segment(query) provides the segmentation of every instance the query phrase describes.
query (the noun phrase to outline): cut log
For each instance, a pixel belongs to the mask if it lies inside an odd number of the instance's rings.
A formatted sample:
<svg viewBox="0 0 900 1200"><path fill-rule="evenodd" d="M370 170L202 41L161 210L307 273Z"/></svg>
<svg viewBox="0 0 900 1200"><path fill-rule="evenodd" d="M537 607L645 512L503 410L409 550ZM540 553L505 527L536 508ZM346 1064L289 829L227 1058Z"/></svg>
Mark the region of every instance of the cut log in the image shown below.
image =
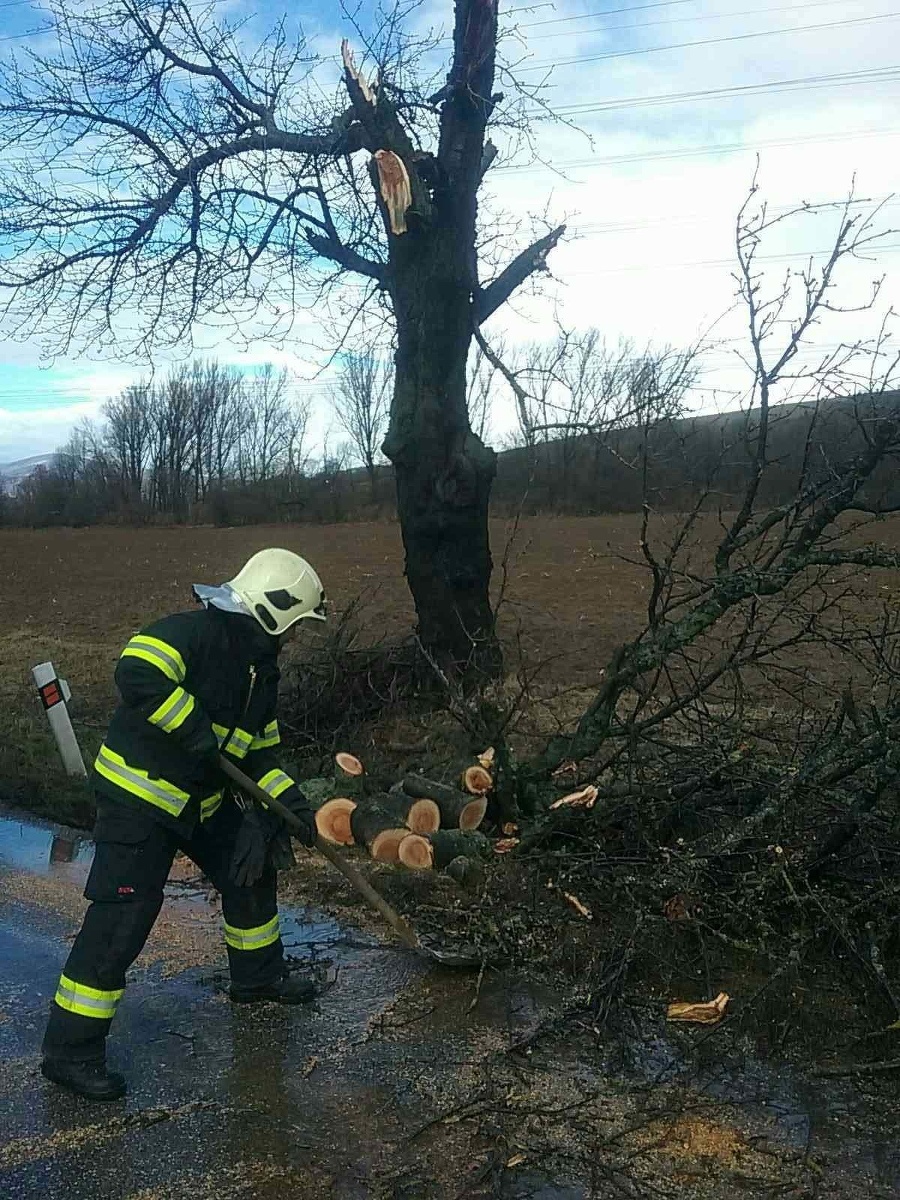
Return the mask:
<svg viewBox="0 0 900 1200"><path fill-rule="evenodd" d="M435 801L424 797L412 797L403 790L401 782L392 785L388 793L377 796L375 801L388 812L396 813L399 823L404 824L413 832L426 834L438 830L441 825L441 815L439 806Z"/></svg>
<svg viewBox="0 0 900 1200"><path fill-rule="evenodd" d="M344 773L350 776L356 777L364 775L364 767L360 760L353 755L344 752L340 752L335 755L335 761L339 769Z"/></svg>
<svg viewBox="0 0 900 1200"><path fill-rule="evenodd" d="M356 843L367 847L372 858L378 861L396 864L399 860L399 848L402 841L411 833L399 818L397 812L387 809L378 803L368 802L356 806L350 816L350 825L353 838Z"/></svg>
<svg viewBox="0 0 900 1200"><path fill-rule="evenodd" d="M319 835L325 840L334 844L347 846L353 844L354 839L351 827L351 817L357 806L354 800L343 797L334 797L322 803L314 814Z"/></svg>
<svg viewBox="0 0 900 1200"><path fill-rule="evenodd" d="M475 795L483 795L490 791L493 785L493 778L489 771L480 765L472 765L465 768L461 776L461 786L468 793Z"/></svg>
<svg viewBox="0 0 900 1200"><path fill-rule="evenodd" d="M457 857L472 858L483 858L490 852L490 841L482 835L474 832L467 833L456 830L442 830L427 836L411 834L403 840L399 848L399 860L404 865L415 870L444 869Z"/></svg>
<svg viewBox="0 0 900 1200"><path fill-rule="evenodd" d="M445 829L475 830L484 819L487 807L487 799L483 796L473 796L458 789L417 775L406 775L402 782L402 789L409 796L430 799L438 805L440 812L440 824Z"/></svg>

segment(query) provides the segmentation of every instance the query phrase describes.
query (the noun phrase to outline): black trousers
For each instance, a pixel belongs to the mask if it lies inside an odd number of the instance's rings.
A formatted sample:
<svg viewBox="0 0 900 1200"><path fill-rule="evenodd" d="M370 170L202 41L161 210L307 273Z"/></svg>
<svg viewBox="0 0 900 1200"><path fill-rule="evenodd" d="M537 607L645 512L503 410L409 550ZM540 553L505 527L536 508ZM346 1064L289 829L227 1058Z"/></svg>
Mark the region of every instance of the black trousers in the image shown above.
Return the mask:
<svg viewBox="0 0 900 1200"><path fill-rule="evenodd" d="M283 972L283 949L278 926L275 870L268 869L253 887L237 887L228 875L241 812L227 795L217 812L185 838L144 813L101 796L98 800L95 854L84 895L91 902L65 965L52 1007L43 1045L44 1056L64 1060L102 1060L111 1023L125 987L126 972L142 950L163 904L163 890L177 849L187 854L221 893L227 950L233 986L250 990L267 986Z"/></svg>

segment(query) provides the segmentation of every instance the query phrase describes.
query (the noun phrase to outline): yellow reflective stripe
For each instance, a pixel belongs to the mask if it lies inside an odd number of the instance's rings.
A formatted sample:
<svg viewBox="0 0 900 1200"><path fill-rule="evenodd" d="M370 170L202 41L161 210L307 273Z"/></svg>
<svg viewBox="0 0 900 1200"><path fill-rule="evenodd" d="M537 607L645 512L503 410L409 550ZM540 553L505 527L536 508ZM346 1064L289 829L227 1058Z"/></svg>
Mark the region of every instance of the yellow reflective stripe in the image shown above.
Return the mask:
<svg viewBox="0 0 900 1200"><path fill-rule="evenodd" d="M179 686L174 689L163 703L149 716L148 720L159 727L165 732L170 733L179 728L195 708L195 698L183 688Z"/></svg>
<svg viewBox="0 0 900 1200"><path fill-rule="evenodd" d="M258 950L270 945L280 938L279 919L277 914L271 920L263 925L248 929L242 929L229 925L226 921L224 928L226 944L234 950Z"/></svg>
<svg viewBox="0 0 900 1200"><path fill-rule="evenodd" d="M238 758L244 758L251 748L253 741L253 735L246 731L235 728L224 748L225 752L230 754Z"/></svg>
<svg viewBox="0 0 900 1200"><path fill-rule="evenodd" d="M259 781L259 786L275 799L290 787L294 785L294 781L283 771L276 768L266 773Z"/></svg>
<svg viewBox="0 0 900 1200"><path fill-rule="evenodd" d="M218 809L222 802L223 796L223 792L219 791L201 800L201 823L209 819Z"/></svg>
<svg viewBox="0 0 900 1200"><path fill-rule="evenodd" d="M261 735L254 737L252 742L251 749L256 750L277 746L281 742L280 733L277 721L272 721L265 728Z"/></svg>
<svg viewBox="0 0 900 1200"><path fill-rule="evenodd" d="M93 765L98 773L116 785L176 817L181 814L189 800L189 794L163 779L150 779L148 773L128 765L123 758L103 744Z"/></svg>
<svg viewBox="0 0 900 1200"><path fill-rule="evenodd" d="M122 652L121 657L137 657L155 666L175 683L182 683L186 675L186 666L180 653L176 648L161 640L147 635L140 634L133 637Z"/></svg>
<svg viewBox="0 0 900 1200"><path fill-rule="evenodd" d="M100 1019L111 1019L114 1015L119 1001L124 993L124 988L112 990L97 989L74 981L63 974L60 979L55 998L57 1006L78 1015Z"/></svg>
<svg viewBox="0 0 900 1200"><path fill-rule="evenodd" d="M212 723L212 728L221 749L239 759L244 758L253 745L253 734L238 728L232 730L216 723Z"/></svg>

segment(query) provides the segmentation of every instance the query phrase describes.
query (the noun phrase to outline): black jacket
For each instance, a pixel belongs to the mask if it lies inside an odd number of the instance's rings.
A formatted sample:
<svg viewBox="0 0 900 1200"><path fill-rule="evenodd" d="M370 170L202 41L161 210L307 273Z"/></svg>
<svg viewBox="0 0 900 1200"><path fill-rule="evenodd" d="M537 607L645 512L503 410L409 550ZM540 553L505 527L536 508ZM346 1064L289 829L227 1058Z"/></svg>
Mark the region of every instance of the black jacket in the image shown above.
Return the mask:
<svg viewBox="0 0 900 1200"><path fill-rule="evenodd" d="M279 734L276 717L278 680L277 643L251 617L227 613L212 607L168 616L144 628L127 643L117 664L115 680L122 699L94 765L94 784L102 793L137 805L161 821L186 832L200 819L207 819L221 803L225 777L215 767L220 748L269 793L288 803L304 803L297 785L278 765Z"/></svg>

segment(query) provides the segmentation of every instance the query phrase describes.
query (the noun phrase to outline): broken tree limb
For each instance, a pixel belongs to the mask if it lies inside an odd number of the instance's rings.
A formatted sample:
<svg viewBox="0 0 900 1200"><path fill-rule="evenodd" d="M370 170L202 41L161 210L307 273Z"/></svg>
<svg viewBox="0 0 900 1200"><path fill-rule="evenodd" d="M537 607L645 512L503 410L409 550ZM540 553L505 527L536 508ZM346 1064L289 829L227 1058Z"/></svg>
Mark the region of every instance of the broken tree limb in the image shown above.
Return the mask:
<svg viewBox="0 0 900 1200"><path fill-rule="evenodd" d="M403 792L410 796L429 799L439 806L442 828L449 829L474 830L480 825L484 818L488 803L484 796L474 796L451 786L434 781L418 775L411 774L404 777L401 784Z"/></svg>
<svg viewBox="0 0 900 1200"><path fill-rule="evenodd" d="M490 852L490 841L478 832L465 832L457 830L442 830L430 835L410 835L404 839L399 848L399 860L403 865L416 870L444 869L457 858L485 858Z"/></svg>

